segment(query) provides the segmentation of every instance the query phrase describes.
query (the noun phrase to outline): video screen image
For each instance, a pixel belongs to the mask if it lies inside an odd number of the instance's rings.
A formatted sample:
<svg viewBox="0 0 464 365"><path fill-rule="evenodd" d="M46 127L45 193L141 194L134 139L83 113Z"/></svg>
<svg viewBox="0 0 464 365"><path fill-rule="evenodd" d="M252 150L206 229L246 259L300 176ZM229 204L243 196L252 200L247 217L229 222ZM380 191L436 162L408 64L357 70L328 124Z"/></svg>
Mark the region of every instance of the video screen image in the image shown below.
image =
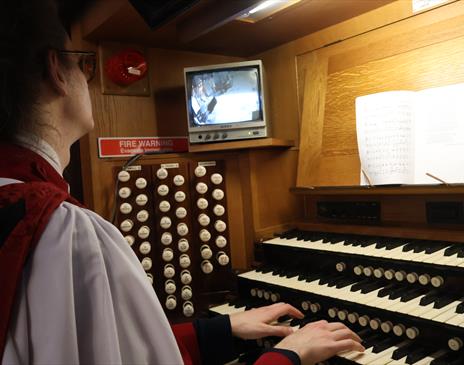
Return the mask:
<svg viewBox="0 0 464 365"><path fill-rule="evenodd" d="M243 122L258 120L262 120L262 110L260 96L260 85L258 68L243 68L238 70L225 70L211 71L192 74L190 80L190 121L193 126L221 124Z"/></svg>

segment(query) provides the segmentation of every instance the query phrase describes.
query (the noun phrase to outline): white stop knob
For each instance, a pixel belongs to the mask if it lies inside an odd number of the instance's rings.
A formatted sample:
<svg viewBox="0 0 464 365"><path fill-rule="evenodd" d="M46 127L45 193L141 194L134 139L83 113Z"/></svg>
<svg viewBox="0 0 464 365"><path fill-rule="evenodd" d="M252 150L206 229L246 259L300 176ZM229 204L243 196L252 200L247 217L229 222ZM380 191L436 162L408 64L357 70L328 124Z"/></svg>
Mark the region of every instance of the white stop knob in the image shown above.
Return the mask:
<svg viewBox="0 0 464 365"><path fill-rule="evenodd" d="M181 175L176 175L173 179L174 184L177 186L182 186L184 184L185 180L185 178Z"/></svg>
<svg viewBox="0 0 464 365"><path fill-rule="evenodd" d="M185 302L183 306L183 312L184 316L189 317L191 317L194 313L194 308L192 303L190 302Z"/></svg>
<svg viewBox="0 0 464 365"><path fill-rule="evenodd" d="M180 236L184 236L188 234L189 230L187 224L183 223L179 223L177 226L177 232Z"/></svg>
<svg viewBox="0 0 464 365"><path fill-rule="evenodd" d="M431 276L427 274L423 274L419 276L419 283L423 285L424 285L424 286L429 284L431 279L430 277Z"/></svg>
<svg viewBox="0 0 464 365"><path fill-rule="evenodd" d="M338 309L336 308L330 308L328 311L328 313L329 317L334 319L335 318L337 317Z"/></svg>
<svg viewBox="0 0 464 365"><path fill-rule="evenodd" d="M143 222L142 223L147 221L149 217L149 214L147 210L142 210L137 213L136 217L139 222Z"/></svg>
<svg viewBox="0 0 464 365"><path fill-rule="evenodd" d="M379 279L383 277L384 275L384 269L382 268L377 268L375 269L374 270L374 277L378 278Z"/></svg>
<svg viewBox="0 0 464 365"><path fill-rule="evenodd" d="M136 198L136 204L140 206L144 206L148 202L148 198L147 195L143 194L139 194Z"/></svg>
<svg viewBox="0 0 464 365"><path fill-rule="evenodd" d="M364 315L360 317L358 321L361 326L364 327L368 326L370 321L370 320L369 316L365 315Z"/></svg>
<svg viewBox="0 0 464 365"><path fill-rule="evenodd" d="M451 338L448 342L448 345L451 350L455 351L459 351L463 346L463 342L460 338L456 337L453 337L455 338Z"/></svg>
<svg viewBox="0 0 464 365"><path fill-rule="evenodd" d="M186 270L183 270L181 273L181 280L182 284L186 285L191 283L192 281L192 277L190 271Z"/></svg>
<svg viewBox="0 0 464 365"><path fill-rule="evenodd" d="M210 220L209 216L203 213L198 216L198 221L200 225L205 226L209 225L210 221Z"/></svg>
<svg viewBox="0 0 464 365"><path fill-rule="evenodd" d="M395 278L396 280L401 282L405 280L407 275L405 271L401 270L400 270L395 273Z"/></svg>
<svg viewBox="0 0 464 365"><path fill-rule="evenodd" d="M129 232L133 227L133 221L129 219L125 219L127 220L122 221L120 225L120 227L121 231L125 232Z"/></svg>
<svg viewBox="0 0 464 365"><path fill-rule="evenodd" d="M191 265L191 261L189 256L186 254L182 254L179 259L179 264L181 267L182 268L187 268Z"/></svg>
<svg viewBox="0 0 464 365"><path fill-rule="evenodd" d="M364 266L358 265L353 268L353 270L354 274L358 276L362 275L363 273L363 267Z"/></svg>
<svg viewBox="0 0 464 365"><path fill-rule="evenodd" d="M164 200L159 203L159 208L161 212L165 213L169 211L171 206L169 202L165 200Z"/></svg>
<svg viewBox="0 0 464 365"><path fill-rule="evenodd" d="M214 214L217 216L223 216L225 212L225 208L221 205L220 204L216 204L213 209Z"/></svg>
<svg viewBox="0 0 464 365"><path fill-rule="evenodd" d="M126 182L130 179L130 175L129 172L123 170L118 173L118 180L122 182Z"/></svg>
<svg viewBox="0 0 464 365"><path fill-rule="evenodd" d="M180 252L184 252L188 251L189 247L188 239L182 238L178 241L178 248Z"/></svg>
<svg viewBox="0 0 464 365"><path fill-rule="evenodd" d="M199 234L200 239L204 242L208 242L211 238L211 235L209 231L205 229L202 229Z"/></svg>
<svg viewBox="0 0 464 365"><path fill-rule="evenodd" d="M217 185L222 183L223 179L222 175L218 173L213 173L215 174L212 174L210 179L213 184Z"/></svg>
<svg viewBox="0 0 464 365"><path fill-rule="evenodd" d="M138 233L139 238L144 239L148 238L150 234L150 228L147 226L143 226L139 228Z"/></svg>
<svg viewBox="0 0 464 365"><path fill-rule="evenodd" d="M186 217L187 215L187 211L184 207L180 207L176 209L176 217L180 219L182 219Z"/></svg>
<svg viewBox="0 0 464 365"><path fill-rule="evenodd" d="M218 237L217 235L215 242L217 247L222 248L226 246L227 244L227 240L224 236L220 235Z"/></svg>
<svg viewBox="0 0 464 365"><path fill-rule="evenodd" d="M119 189L118 196L119 194L119 197L124 199L128 198L131 194L131 189L127 187L122 187L124 188Z"/></svg>
<svg viewBox="0 0 464 365"><path fill-rule="evenodd" d="M181 191L177 191L175 194L174 199L175 197L176 202L182 202L186 199L186 195L185 193Z"/></svg>
<svg viewBox="0 0 464 365"><path fill-rule="evenodd" d="M165 307L169 310L172 310L176 308L177 302L176 298L174 296L170 295L171 296L168 296L165 303Z"/></svg>
<svg viewBox="0 0 464 365"><path fill-rule="evenodd" d="M206 168L203 166L197 166L194 171L195 176L200 177L202 177L206 175Z"/></svg>
<svg viewBox="0 0 464 365"><path fill-rule="evenodd" d="M174 257L174 253L172 249L168 248L165 248L163 251L162 255L162 259L167 262L171 261Z"/></svg>
<svg viewBox="0 0 464 365"><path fill-rule="evenodd" d="M348 311L346 310L340 310L339 312L338 310L337 317L342 321L346 320L348 315Z"/></svg>
<svg viewBox="0 0 464 365"><path fill-rule="evenodd" d="M164 277L169 278L167 279L173 278L175 274L175 270L173 265L169 264L164 266Z"/></svg>
<svg viewBox="0 0 464 365"><path fill-rule="evenodd" d="M196 187L196 191L200 194L204 194L208 191L208 187L205 183L201 182L199 183L197 183Z"/></svg>
<svg viewBox="0 0 464 365"><path fill-rule="evenodd" d="M200 209L206 209L208 206L208 201L204 198L199 198L197 201L197 207Z"/></svg>
<svg viewBox="0 0 464 365"><path fill-rule="evenodd" d="M132 205L128 203L124 203L120 205L120 212L124 214L128 214L131 213L132 209Z"/></svg>
<svg viewBox="0 0 464 365"><path fill-rule="evenodd" d="M393 326L392 322L388 321L386 321L381 323L381 329L384 333L388 333L392 331L393 327Z"/></svg>
<svg viewBox="0 0 464 365"><path fill-rule="evenodd" d="M217 256L217 260L220 265L222 266L226 266L229 262L230 260L227 254L221 251L222 252L218 252Z"/></svg>
<svg viewBox="0 0 464 365"><path fill-rule="evenodd" d="M406 277L407 281L411 284L413 284L417 282L419 278L418 274L414 272L410 273L408 273Z"/></svg>
<svg viewBox="0 0 464 365"><path fill-rule="evenodd" d="M321 307L319 303L312 303L310 306L310 310L312 313L316 313L320 311Z"/></svg>
<svg viewBox="0 0 464 365"><path fill-rule="evenodd" d="M168 294L174 294L176 290L176 286L174 281L172 280L167 280L165 284L165 292Z"/></svg>
<svg viewBox="0 0 464 365"><path fill-rule="evenodd" d="M172 234L168 232L164 232L161 237L161 240L162 244L167 246L168 245L172 243Z"/></svg>
<svg viewBox="0 0 464 365"><path fill-rule="evenodd" d="M169 192L169 187L167 185L163 184L158 186L157 191L158 195L162 196L166 196Z"/></svg>
<svg viewBox="0 0 464 365"><path fill-rule="evenodd" d="M344 262L340 262L336 264L336 270L339 272L344 272L342 271L346 270L346 264Z"/></svg>
<svg viewBox="0 0 464 365"><path fill-rule="evenodd" d="M160 225L163 229L167 229L171 227L172 222L170 218L166 216L163 216L160 221Z"/></svg>
<svg viewBox="0 0 464 365"><path fill-rule="evenodd" d="M220 189L214 189L212 193L212 197L216 200L222 200L224 197L224 191Z"/></svg>
<svg viewBox="0 0 464 365"><path fill-rule="evenodd" d="M202 272L206 274L210 274L213 270L214 269L213 266L210 261L206 260L202 262L201 266Z"/></svg>
<svg viewBox="0 0 464 365"><path fill-rule="evenodd" d="M406 336L410 339L415 339L417 338L419 334L419 330L415 327L409 327L411 328L407 328L406 332Z"/></svg>
<svg viewBox="0 0 464 365"><path fill-rule="evenodd" d="M370 267L365 267L363 270L364 275L368 277L372 276L373 274L373 267L369 266Z"/></svg>
<svg viewBox="0 0 464 365"><path fill-rule="evenodd" d="M348 321L353 324L357 323L359 319L359 315L355 312L351 313L349 313L348 316Z"/></svg>
<svg viewBox="0 0 464 365"><path fill-rule="evenodd" d="M378 330L379 329L381 325L381 321L377 318L375 318L370 320L369 324L371 328L371 329L376 330Z"/></svg>
<svg viewBox="0 0 464 365"><path fill-rule="evenodd" d="M135 240L134 236L130 235L124 237L127 243L131 246L134 244Z"/></svg>
<svg viewBox="0 0 464 365"><path fill-rule="evenodd" d="M303 301L301 304L301 306L304 311L308 311L310 308L311 302L309 301Z"/></svg>
<svg viewBox="0 0 464 365"><path fill-rule="evenodd" d="M153 275L149 273L147 273L147 278L150 284L153 285L154 282Z"/></svg>
<svg viewBox="0 0 464 365"><path fill-rule="evenodd" d="M225 222L221 220L217 220L214 225L214 226L216 230L217 231L222 233L223 232L226 230L226 226L227 227Z"/></svg>
<svg viewBox="0 0 464 365"><path fill-rule="evenodd" d="M444 279L443 277L438 275L439 276L436 276L432 277L430 283L431 281L432 286L436 287L437 288L441 287L444 283Z"/></svg>
<svg viewBox="0 0 464 365"><path fill-rule="evenodd" d="M399 337L404 335L406 330L406 327L402 324L398 324L393 327L393 333L397 336Z"/></svg>
<svg viewBox="0 0 464 365"><path fill-rule="evenodd" d="M211 258L213 254L213 253L209 246L207 245L202 245L200 251L201 249L201 257L206 260Z"/></svg>
<svg viewBox="0 0 464 365"><path fill-rule="evenodd" d="M141 254L146 255L150 253L151 249L151 244L149 242L145 241L140 244L139 249L140 253L143 253Z"/></svg>
<svg viewBox="0 0 464 365"><path fill-rule="evenodd" d="M158 178L159 179L166 179L168 175L168 173L167 169L163 168L159 168L156 173L156 175Z"/></svg>
<svg viewBox="0 0 464 365"><path fill-rule="evenodd" d="M384 275L387 280L393 280L393 279L395 276L395 271L391 269L389 269L385 271Z"/></svg>
<svg viewBox="0 0 464 365"><path fill-rule="evenodd" d="M151 258L145 257L144 259L143 257L141 264L145 271L147 271L151 269L152 267L152 262Z"/></svg>
<svg viewBox="0 0 464 365"><path fill-rule="evenodd" d="M191 299L193 294L190 286L185 286L182 288L181 295L182 299L185 300L189 300Z"/></svg>
<svg viewBox="0 0 464 365"><path fill-rule="evenodd" d="M138 189L142 189L146 188L147 184L147 180L144 178L140 178L136 179L136 180L135 184Z"/></svg>

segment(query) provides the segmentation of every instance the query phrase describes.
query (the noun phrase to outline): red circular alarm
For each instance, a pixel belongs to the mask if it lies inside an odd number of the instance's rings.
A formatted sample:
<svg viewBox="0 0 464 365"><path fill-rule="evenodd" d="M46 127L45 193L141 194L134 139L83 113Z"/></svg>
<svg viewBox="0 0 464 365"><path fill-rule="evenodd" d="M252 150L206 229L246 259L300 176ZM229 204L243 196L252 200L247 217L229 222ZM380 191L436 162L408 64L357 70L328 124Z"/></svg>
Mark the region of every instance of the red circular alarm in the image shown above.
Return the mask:
<svg viewBox="0 0 464 365"><path fill-rule="evenodd" d="M105 72L108 78L113 82L122 86L127 86L143 78L146 74L148 68L146 59L142 53L133 49L126 49L112 56L106 61L105 68Z"/></svg>

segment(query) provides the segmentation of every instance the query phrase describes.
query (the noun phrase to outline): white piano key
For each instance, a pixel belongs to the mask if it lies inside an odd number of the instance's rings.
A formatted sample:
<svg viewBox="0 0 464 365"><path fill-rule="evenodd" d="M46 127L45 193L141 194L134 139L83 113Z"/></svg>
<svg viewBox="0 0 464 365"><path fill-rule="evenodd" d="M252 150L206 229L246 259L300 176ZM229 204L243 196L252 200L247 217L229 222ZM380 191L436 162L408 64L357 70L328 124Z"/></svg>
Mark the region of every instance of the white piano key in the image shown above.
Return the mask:
<svg viewBox="0 0 464 365"><path fill-rule="evenodd" d="M451 303L443 307L444 308L436 309L434 308L422 314L420 317L426 319L433 319L437 317L443 313L446 312L451 309L455 309L457 305L458 305L463 301L455 301Z"/></svg>
<svg viewBox="0 0 464 365"><path fill-rule="evenodd" d="M363 363L361 364L370 365L384 365L388 363L388 362L392 360L391 357L393 354L393 352L402 347L410 343L410 341L406 341L402 342L396 346L392 346L381 352L377 354L378 356L371 361L369 362Z"/></svg>
<svg viewBox="0 0 464 365"><path fill-rule="evenodd" d="M444 254L446 250L453 246L448 246L432 254L427 255L422 261L422 262L426 263L430 263L435 264L437 260L446 257Z"/></svg>
<svg viewBox="0 0 464 365"><path fill-rule="evenodd" d="M443 355L448 351L446 350L440 350L422 359L417 362L416 362L411 365L428 365L434 360L439 357Z"/></svg>

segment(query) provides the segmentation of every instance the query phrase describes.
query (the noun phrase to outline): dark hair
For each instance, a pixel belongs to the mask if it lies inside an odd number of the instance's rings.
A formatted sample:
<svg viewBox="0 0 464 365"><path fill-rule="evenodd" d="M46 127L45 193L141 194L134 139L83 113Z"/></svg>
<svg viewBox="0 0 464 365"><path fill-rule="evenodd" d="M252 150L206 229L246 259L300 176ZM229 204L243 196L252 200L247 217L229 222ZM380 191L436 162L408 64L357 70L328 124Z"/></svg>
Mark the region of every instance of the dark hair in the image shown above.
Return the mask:
<svg viewBox="0 0 464 365"><path fill-rule="evenodd" d="M20 131L26 131L34 128L34 110L38 95L40 82L47 76L47 53L49 49L64 49L68 36L66 31L73 20L73 14L79 13L76 8L77 0L70 1L42 0L1 0L0 23L0 140L11 140Z"/></svg>

